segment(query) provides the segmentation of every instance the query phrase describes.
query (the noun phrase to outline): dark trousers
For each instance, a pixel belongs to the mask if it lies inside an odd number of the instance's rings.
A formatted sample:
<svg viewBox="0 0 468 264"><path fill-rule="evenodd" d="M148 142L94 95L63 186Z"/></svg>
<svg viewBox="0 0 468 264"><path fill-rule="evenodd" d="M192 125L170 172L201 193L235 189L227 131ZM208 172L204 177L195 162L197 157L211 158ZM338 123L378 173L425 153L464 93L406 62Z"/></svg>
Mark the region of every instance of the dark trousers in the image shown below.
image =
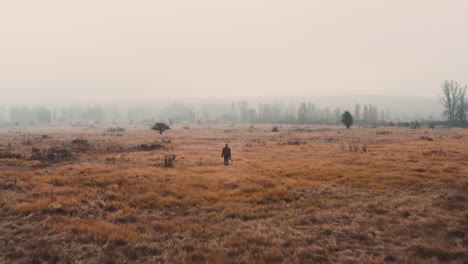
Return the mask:
<svg viewBox="0 0 468 264"><path fill-rule="evenodd" d="M224 159L224 165L227 166L229 165L229 157L225 156Z"/></svg>

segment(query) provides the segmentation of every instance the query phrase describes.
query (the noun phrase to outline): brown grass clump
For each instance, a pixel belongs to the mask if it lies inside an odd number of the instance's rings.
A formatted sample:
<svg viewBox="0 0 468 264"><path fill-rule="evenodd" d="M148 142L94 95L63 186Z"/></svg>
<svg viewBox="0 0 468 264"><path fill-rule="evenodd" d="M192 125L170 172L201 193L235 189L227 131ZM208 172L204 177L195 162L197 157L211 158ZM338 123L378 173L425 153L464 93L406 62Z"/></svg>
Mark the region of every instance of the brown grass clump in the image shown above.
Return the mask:
<svg viewBox="0 0 468 264"><path fill-rule="evenodd" d="M273 134L269 125L239 125L185 126L176 125L162 138L146 127L131 126L101 127L43 127L25 128L21 136L0 127L0 263L440 263L467 263L468 227L468 161L467 131L456 129L415 129L393 128L377 129L373 128L303 127L283 125ZM225 143L229 143L234 157L229 166L224 166L220 153ZM63 159L50 149L65 150L71 154Z"/></svg>
<svg viewBox="0 0 468 264"><path fill-rule="evenodd" d="M27 214L34 213L47 212L49 209L52 202L50 199L43 199L30 203L26 203L16 204L12 207L8 206L9 207L9 211L13 214Z"/></svg>
<svg viewBox="0 0 468 264"><path fill-rule="evenodd" d="M435 258L440 261L444 262L457 261L464 261L468 260L468 251L461 249L456 250L452 249L447 249L422 245L416 245L409 248L409 250L413 252L418 257L425 259L431 259Z"/></svg>
<svg viewBox="0 0 468 264"><path fill-rule="evenodd" d="M230 208L225 210L224 210L222 215L227 218L235 219L239 219L245 221L267 218L273 216L274 212L265 208Z"/></svg>
<svg viewBox="0 0 468 264"><path fill-rule="evenodd" d="M57 225L56 227L57 229L67 231L77 235L83 239L89 242L95 242L100 244L104 244L110 242L121 244L125 244L133 242L141 241L146 239L145 235L137 231L135 227L128 225L118 225L110 223L103 221L84 221L76 220L64 225Z"/></svg>
<svg viewBox="0 0 468 264"><path fill-rule="evenodd" d="M291 202L297 199L294 195L289 193L285 190L279 189L271 189L269 190L265 190L261 192L256 192L247 200L250 202L261 204L276 203L282 201L287 202Z"/></svg>

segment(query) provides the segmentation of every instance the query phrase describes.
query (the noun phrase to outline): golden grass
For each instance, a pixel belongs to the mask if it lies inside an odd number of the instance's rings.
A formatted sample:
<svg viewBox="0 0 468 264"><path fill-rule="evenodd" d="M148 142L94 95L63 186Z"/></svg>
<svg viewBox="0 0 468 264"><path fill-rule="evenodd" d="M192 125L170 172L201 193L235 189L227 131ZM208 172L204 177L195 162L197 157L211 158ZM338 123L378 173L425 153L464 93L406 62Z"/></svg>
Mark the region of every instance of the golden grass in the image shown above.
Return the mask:
<svg viewBox="0 0 468 264"><path fill-rule="evenodd" d="M130 225L118 225L114 224L104 221L93 221L73 220L69 223L56 225L55 228L61 231L61 230L69 232L76 234L90 242L103 243L114 242L112 243L124 244L133 242L144 241L149 237L137 231L136 228Z"/></svg>
<svg viewBox="0 0 468 264"><path fill-rule="evenodd" d="M42 199L40 200L28 203L20 203L16 204L13 206L7 206L9 207L9 211L13 214L25 214L36 213L45 212L49 210L49 205L53 202L49 199Z"/></svg>
<svg viewBox="0 0 468 264"><path fill-rule="evenodd" d="M171 139L161 151L115 152L116 149L163 141L160 136L147 128L127 126L124 136L116 137L102 133L106 128L30 128L26 131L32 135L50 134L52 138L34 142L32 146L23 146L18 135L1 129L0 145L13 144L12 152L28 155L32 147L45 148L64 145L73 138L86 137L90 143L90 148L74 154L70 160L52 163L20 159L0 159L0 261L22 263L27 262L142 263L429 263L466 263L468 208L468 158L467 131L455 129L354 128L350 130L331 127L297 126L281 126L280 132L272 133L270 125L255 125L254 129L246 125L191 126L189 130L177 125L163 136ZM234 159L229 167L223 166L220 152L224 143L230 143ZM162 165L166 154L176 154L175 167L165 169ZM47 241L52 249L37 246L37 241ZM424 135L435 139L431 142L421 139ZM359 145L359 151L349 148L350 144ZM301 141L300 145L287 145L294 140Z"/></svg>

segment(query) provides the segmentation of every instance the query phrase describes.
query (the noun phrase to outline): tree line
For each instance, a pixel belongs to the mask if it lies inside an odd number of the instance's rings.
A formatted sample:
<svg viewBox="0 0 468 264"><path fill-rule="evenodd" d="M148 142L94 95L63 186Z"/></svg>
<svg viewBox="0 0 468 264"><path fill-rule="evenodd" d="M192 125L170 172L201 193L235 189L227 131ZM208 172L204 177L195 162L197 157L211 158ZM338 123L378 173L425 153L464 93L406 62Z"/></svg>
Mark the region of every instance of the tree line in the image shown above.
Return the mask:
<svg viewBox="0 0 468 264"><path fill-rule="evenodd" d="M347 110L352 117L354 125L390 125L394 123L407 123L418 119L407 117L402 119L397 116L392 116L389 111L378 109L374 104L364 104L356 103L352 109L321 107L310 101L298 103L271 102L252 105L245 100L228 103L209 103L194 105L181 103L163 104L159 103L135 106L108 105L53 107L39 106L35 107L21 106L14 106L8 107L0 105L0 124L20 125L39 124L71 124L116 123L140 123L151 124L155 122L180 123L204 124L209 123L239 123L300 124L335 125L341 125L342 116ZM462 86L454 81L444 81L441 85L441 92L440 101L444 108L442 115L446 120L446 124L453 125L467 126L468 114L468 104L466 100L466 94L467 86ZM419 118L419 122L427 122Z"/></svg>
<svg viewBox="0 0 468 264"><path fill-rule="evenodd" d="M319 107L310 101L297 104L277 102L259 103L254 108L247 101L243 100L226 104L204 104L197 106L179 103L170 104L163 107L150 105L131 107L109 106L101 106L97 105L89 107L72 106L64 107L51 107L39 106L35 107L21 106L14 106L10 107L0 106L0 123L16 125L47 124L71 124L118 123L153 123L157 121L163 121L169 123L196 123L200 124L213 123L260 123L283 124L304 124L337 125L341 124L341 116L346 109L340 107L332 109L327 107ZM371 104L361 106L358 102L354 108L354 124L361 125L377 125L392 120L389 112L381 111Z"/></svg>

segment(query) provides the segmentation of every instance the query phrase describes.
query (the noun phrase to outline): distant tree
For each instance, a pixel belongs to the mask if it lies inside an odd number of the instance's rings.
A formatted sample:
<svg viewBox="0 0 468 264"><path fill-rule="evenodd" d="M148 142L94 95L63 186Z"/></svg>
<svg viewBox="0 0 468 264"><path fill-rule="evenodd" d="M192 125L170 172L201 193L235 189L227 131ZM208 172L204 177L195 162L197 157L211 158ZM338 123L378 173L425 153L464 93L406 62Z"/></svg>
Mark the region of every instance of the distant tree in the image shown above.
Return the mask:
<svg viewBox="0 0 468 264"><path fill-rule="evenodd" d="M165 107L160 110L160 118L163 119L167 120L169 125L171 126L176 123L183 123L190 122L195 119L195 114L196 110L193 106L183 103L174 103ZM220 112L215 112L218 114L227 114L227 111L218 111ZM228 108L227 105L226 108Z"/></svg>
<svg viewBox="0 0 468 264"><path fill-rule="evenodd" d="M444 114L449 122L467 123L467 115L468 105L465 100L465 96L467 88L467 86L463 87L454 81L449 81L445 80L441 85L442 95L440 99L444 109L443 115Z"/></svg>
<svg viewBox="0 0 468 264"><path fill-rule="evenodd" d="M97 106L95 106L91 108L86 108L82 113L82 119L90 121L93 120L98 121L102 121L104 118L104 112L101 107L96 105Z"/></svg>
<svg viewBox="0 0 468 264"><path fill-rule="evenodd" d="M34 121L34 114L28 107L24 106L22 107L16 107L10 108L9 112L9 116L10 122L15 123L33 123Z"/></svg>
<svg viewBox="0 0 468 264"><path fill-rule="evenodd" d="M169 126L164 123L155 123L151 129L157 131L162 135L164 131L169 130L170 128Z"/></svg>
<svg viewBox="0 0 468 264"><path fill-rule="evenodd" d="M325 122L331 121L329 120L330 116L330 110L329 108L325 108L323 112L323 117L325 120Z"/></svg>
<svg viewBox="0 0 468 264"><path fill-rule="evenodd" d="M237 121L238 117L238 113L237 108L235 102L232 102L231 107L231 114L234 120Z"/></svg>
<svg viewBox="0 0 468 264"><path fill-rule="evenodd" d="M334 119L333 121L335 125L338 125L340 121L341 115L341 108L337 107L339 108L337 108L334 110L333 119Z"/></svg>
<svg viewBox="0 0 468 264"><path fill-rule="evenodd" d="M298 115L298 120L300 124L305 124L307 120L307 108L306 103L301 103L300 107L298 108L297 117Z"/></svg>
<svg viewBox="0 0 468 264"><path fill-rule="evenodd" d="M369 109L368 105L365 105L363 109L362 118L361 116L362 123L367 124L370 122L370 118Z"/></svg>
<svg viewBox="0 0 468 264"><path fill-rule="evenodd" d="M457 117L460 123L465 124L467 123L468 115L468 101L465 100L465 96L467 88L467 86L465 86L460 93L459 99L459 103L457 109Z"/></svg>
<svg viewBox="0 0 468 264"><path fill-rule="evenodd" d="M311 123L317 119L317 115L316 110L317 110L314 104L310 102L309 102L307 106L308 110L308 118Z"/></svg>
<svg viewBox="0 0 468 264"><path fill-rule="evenodd" d="M359 103L356 103L354 110L354 117L357 123L358 122L359 122L361 118L361 107Z"/></svg>
<svg viewBox="0 0 468 264"><path fill-rule="evenodd" d="M385 122L385 118L386 120L385 116L385 112L386 111L382 110L380 112L380 120L381 122Z"/></svg>
<svg viewBox="0 0 468 264"><path fill-rule="evenodd" d="M112 106L110 110L111 112L111 120L115 122L121 120L121 112L119 106Z"/></svg>
<svg viewBox="0 0 468 264"><path fill-rule="evenodd" d="M371 104L369 105L368 114L368 119L369 124L374 125L376 125L378 121L378 109L374 106Z"/></svg>
<svg viewBox="0 0 468 264"><path fill-rule="evenodd" d="M5 116L5 108L4 106L0 106L0 123L1 123L6 119Z"/></svg>
<svg viewBox="0 0 468 264"><path fill-rule="evenodd" d="M249 121L248 119L249 113L248 115L249 110L249 106L247 101L242 101L237 103L238 105L238 109L240 113L240 117L241 121L245 122Z"/></svg>
<svg viewBox="0 0 468 264"><path fill-rule="evenodd" d="M33 109L32 111L35 117L35 119L38 123L47 124L51 122L52 116L51 111L46 108L42 106L41 106Z"/></svg>
<svg viewBox="0 0 468 264"><path fill-rule="evenodd" d="M258 118L257 117L258 115L256 110L252 108L250 108L248 112L248 120L251 122L256 122Z"/></svg>
<svg viewBox="0 0 468 264"><path fill-rule="evenodd" d="M348 129L352 126L354 122L353 117L349 111L345 111L343 115L342 116L341 121Z"/></svg>

